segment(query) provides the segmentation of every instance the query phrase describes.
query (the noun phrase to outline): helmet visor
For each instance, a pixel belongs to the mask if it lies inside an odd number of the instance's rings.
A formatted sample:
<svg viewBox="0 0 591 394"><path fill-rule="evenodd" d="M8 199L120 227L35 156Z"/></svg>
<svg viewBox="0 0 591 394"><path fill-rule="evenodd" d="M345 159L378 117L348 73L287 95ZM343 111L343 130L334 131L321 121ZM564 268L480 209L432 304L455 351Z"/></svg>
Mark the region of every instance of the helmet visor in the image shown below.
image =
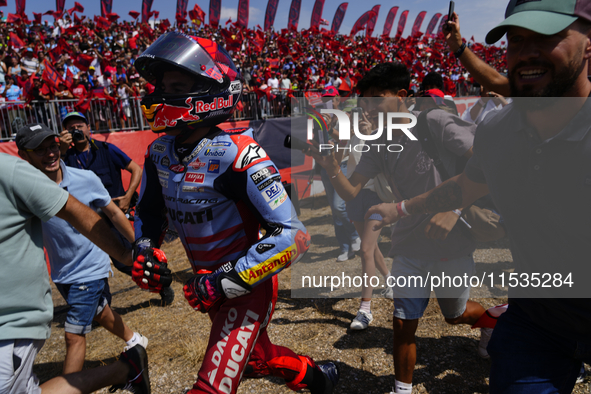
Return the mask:
<svg viewBox="0 0 591 394"><path fill-rule="evenodd" d="M135 63L138 72L151 83L158 79L157 70L152 69L153 60L162 60L171 63L203 77L221 84L224 82L224 74L217 65L207 50L190 37L176 32L170 32L163 35L140 55Z"/></svg>

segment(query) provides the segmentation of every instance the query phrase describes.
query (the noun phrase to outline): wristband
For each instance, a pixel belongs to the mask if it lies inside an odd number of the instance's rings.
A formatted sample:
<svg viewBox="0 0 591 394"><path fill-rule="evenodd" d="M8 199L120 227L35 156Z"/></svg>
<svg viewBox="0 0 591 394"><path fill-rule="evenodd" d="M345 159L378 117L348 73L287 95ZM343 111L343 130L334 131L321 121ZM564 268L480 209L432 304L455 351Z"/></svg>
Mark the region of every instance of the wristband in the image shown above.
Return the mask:
<svg viewBox="0 0 591 394"><path fill-rule="evenodd" d="M454 56L457 58L458 58L462 55L466 48L466 43L462 43L462 44L456 52L454 52Z"/></svg>
<svg viewBox="0 0 591 394"><path fill-rule="evenodd" d="M398 215L401 218L407 216L409 216L409 214L405 207L405 201L403 201L396 204L396 207Z"/></svg>
<svg viewBox="0 0 591 394"><path fill-rule="evenodd" d="M340 172L341 174L341 169L340 166L336 174L330 177L331 179L335 179L338 175Z"/></svg>
<svg viewBox="0 0 591 394"><path fill-rule="evenodd" d="M408 200L403 200L401 203L401 209L403 213L407 216L411 215L410 214L407 210L405 206L405 202Z"/></svg>
<svg viewBox="0 0 591 394"><path fill-rule="evenodd" d="M459 216L463 215L462 214L462 210L461 212L459 209L455 209L451 212L453 212Z"/></svg>

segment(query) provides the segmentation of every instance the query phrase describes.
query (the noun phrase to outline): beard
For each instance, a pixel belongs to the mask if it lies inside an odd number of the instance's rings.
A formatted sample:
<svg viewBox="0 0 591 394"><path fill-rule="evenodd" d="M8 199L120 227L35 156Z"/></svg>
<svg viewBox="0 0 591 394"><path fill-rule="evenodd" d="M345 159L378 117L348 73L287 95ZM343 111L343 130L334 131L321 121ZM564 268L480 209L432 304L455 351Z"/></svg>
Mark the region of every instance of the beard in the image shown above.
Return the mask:
<svg viewBox="0 0 591 394"><path fill-rule="evenodd" d="M516 99L515 102L516 107L526 110L538 110L546 108L557 102L559 98L564 97L575 84L585 65L583 58L583 53L579 52L575 58L566 66L559 70L552 64L542 61L524 62L520 62L509 71L508 76L511 94L512 98L518 98L522 97L535 98L535 100ZM519 88L516 81L517 77L516 69L528 66L538 66L547 68L551 76L551 80L546 86L537 89L532 85L523 85Z"/></svg>

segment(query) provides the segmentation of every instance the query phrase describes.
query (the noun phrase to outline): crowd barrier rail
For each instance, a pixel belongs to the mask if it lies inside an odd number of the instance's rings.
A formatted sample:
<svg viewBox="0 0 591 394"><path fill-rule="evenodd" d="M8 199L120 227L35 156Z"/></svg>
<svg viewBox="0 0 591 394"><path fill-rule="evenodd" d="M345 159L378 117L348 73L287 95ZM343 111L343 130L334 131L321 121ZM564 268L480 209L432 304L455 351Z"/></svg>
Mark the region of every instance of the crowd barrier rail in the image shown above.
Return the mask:
<svg viewBox="0 0 591 394"><path fill-rule="evenodd" d="M13 140L19 128L30 123L43 123L58 133L62 132L61 120L68 112L75 111L79 99L63 99L44 101L0 101L0 143ZM131 97L127 98L91 98L88 109L84 113L90 123L91 129L96 133L105 133L125 131L136 131L149 130L149 126L145 120L140 105L141 97ZM245 93L242 97L242 102L233 115L228 121L251 121L264 119L285 117L300 113L307 105L307 99L304 95L304 91L288 91L277 90L268 95L254 92ZM477 97L464 97L455 99L460 113L476 101Z"/></svg>

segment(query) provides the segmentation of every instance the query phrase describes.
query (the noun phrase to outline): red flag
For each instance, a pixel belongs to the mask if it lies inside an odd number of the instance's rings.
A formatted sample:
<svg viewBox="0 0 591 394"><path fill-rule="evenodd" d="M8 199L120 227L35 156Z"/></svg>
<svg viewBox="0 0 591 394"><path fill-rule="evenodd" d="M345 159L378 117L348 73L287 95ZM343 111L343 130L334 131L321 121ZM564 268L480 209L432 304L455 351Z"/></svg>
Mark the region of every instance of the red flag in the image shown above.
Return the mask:
<svg viewBox="0 0 591 394"><path fill-rule="evenodd" d="M441 13L436 13L432 18L428 25L428 26L425 32L425 35L428 37L432 35L436 25L438 21L441 16Z"/></svg>
<svg viewBox="0 0 591 394"><path fill-rule="evenodd" d="M21 21L21 17L17 15L9 13L8 13L6 22L9 23L18 23Z"/></svg>
<svg viewBox="0 0 591 394"><path fill-rule="evenodd" d="M221 10L221 0L210 0L209 7L209 23L211 27L216 28L218 27L219 23L220 16Z"/></svg>
<svg viewBox="0 0 591 394"><path fill-rule="evenodd" d="M475 39L473 35L470 40L473 42L475 42Z"/></svg>
<svg viewBox="0 0 591 394"><path fill-rule="evenodd" d="M366 37L371 37L373 33L377 20L379 12L381 5L377 5L373 7L371 11L375 12L375 15L370 18L367 23L366 28Z"/></svg>
<svg viewBox="0 0 591 394"><path fill-rule="evenodd" d="M175 17L178 21L181 19L185 19L184 23L186 23L187 10L188 0L177 0L177 3Z"/></svg>
<svg viewBox="0 0 591 394"><path fill-rule="evenodd" d="M43 95L50 95L51 93L51 89L45 84L43 84L40 91Z"/></svg>
<svg viewBox="0 0 591 394"><path fill-rule="evenodd" d="M98 28L107 29L110 27L111 23L107 18L100 16L95 15L94 20Z"/></svg>
<svg viewBox="0 0 591 394"><path fill-rule="evenodd" d="M331 32L338 33L348 6L348 3L344 3L340 4L336 11L334 16L333 19L331 27Z"/></svg>
<svg viewBox="0 0 591 394"><path fill-rule="evenodd" d="M268 2L265 15L264 23L265 31L270 29L273 25L277 10L278 0L268 0Z"/></svg>
<svg viewBox="0 0 591 394"><path fill-rule="evenodd" d="M84 20L86 17L87 16L82 16L82 18L80 18L76 15L78 14L74 14L74 21L76 25L80 25Z"/></svg>
<svg viewBox="0 0 591 394"><path fill-rule="evenodd" d="M74 3L74 7L67 10L67 11L70 15L74 12L78 12L80 13L84 12L84 8L80 3L76 2Z"/></svg>
<svg viewBox="0 0 591 394"><path fill-rule="evenodd" d="M37 13L33 12L34 18L35 23L40 24L42 23L42 18L43 14L41 13Z"/></svg>
<svg viewBox="0 0 591 394"><path fill-rule="evenodd" d="M158 26L161 31L164 32L171 26L170 21L169 23L168 19L165 19L160 22L159 26Z"/></svg>
<svg viewBox="0 0 591 394"><path fill-rule="evenodd" d="M293 31L297 31L299 20L301 5L301 0L292 0L290 8L289 16L288 21L288 29Z"/></svg>
<svg viewBox="0 0 591 394"><path fill-rule="evenodd" d="M10 42L11 43L13 48L15 49L19 49L25 47L25 42L14 32L9 32Z"/></svg>
<svg viewBox="0 0 591 394"><path fill-rule="evenodd" d="M23 88L23 97L28 101L30 101L30 97L29 97L32 87L33 89L34 83L34 79L36 79L37 78L35 74L33 72L30 77L25 84Z"/></svg>
<svg viewBox="0 0 591 394"><path fill-rule="evenodd" d="M80 97L78 101L74 106L77 111L84 113L88 111L90 109L91 101L93 94L91 89L84 97L84 95Z"/></svg>
<svg viewBox="0 0 591 394"><path fill-rule="evenodd" d="M321 25L328 26L329 24L328 20L327 20L323 18L321 18L319 24Z"/></svg>
<svg viewBox="0 0 591 394"><path fill-rule="evenodd" d="M22 17L25 15L25 7L26 3L25 0L16 0L16 14Z"/></svg>
<svg viewBox="0 0 591 394"><path fill-rule="evenodd" d="M443 28L447 21L448 15L444 15L441 19L439 25L437 29L437 37L443 37Z"/></svg>
<svg viewBox="0 0 591 394"><path fill-rule="evenodd" d="M238 6L237 21L238 25L244 28L247 28L248 24L249 14L249 0L239 0Z"/></svg>
<svg viewBox="0 0 591 394"><path fill-rule="evenodd" d="M142 13L141 11L142 19L142 23L148 23L149 20L151 15L151 9L153 0L142 0Z"/></svg>
<svg viewBox="0 0 591 394"><path fill-rule="evenodd" d="M7 1L5 0L0 0L0 6L7 6Z"/></svg>
<svg viewBox="0 0 591 394"><path fill-rule="evenodd" d="M154 19L158 19L159 17L159 11L151 11L149 14L150 17L154 16Z"/></svg>
<svg viewBox="0 0 591 394"><path fill-rule="evenodd" d="M56 89L60 83L65 83L65 82L57 71L50 62L46 58L44 61L45 68L42 75L42 79L47 83L50 88Z"/></svg>
<svg viewBox="0 0 591 394"><path fill-rule="evenodd" d="M193 10L189 10L189 16L191 20L195 23L199 20L199 25L204 22L205 14L205 12L196 4L195 3Z"/></svg>
<svg viewBox="0 0 591 394"><path fill-rule="evenodd" d="M397 29L396 38L398 39L402 36L406 23L409 10L404 10L406 11L403 11L400 17L399 22Z"/></svg>
<svg viewBox="0 0 591 394"><path fill-rule="evenodd" d="M132 11L134 10L130 11L129 10L129 14L133 19L137 19L140 15L140 13L136 11Z"/></svg>
<svg viewBox="0 0 591 394"><path fill-rule="evenodd" d="M90 65L94 59L93 56L82 53L79 53L73 62L76 67L83 71L87 71L90 66Z"/></svg>
<svg viewBox="0 0 591 394"><path fill-rule="evenodd" d="M372 10L366 12L362 15L359 18L355 23L350 33L351 36L354 36L357 32L361 31L368 22L375 14L376 13Z"/></svg>
<svg viewBox="0 0 591 394"><path fill-rule="evenodd" d="M427 12L425 11L421 11L418 15L413 25L411 32L411 37L420 37L421 34L420 29L421 25Z"/></svg>
<svg viewBox="0 0 591 394"><path fill-rule="evenodd" d="M312 11L311 21L310 24L310 28L314 27L318 28L322 14L323 9L325 1L326 0L316 0Z"/></svg>
<svg viewBox="0 0 591 394"><path fill-rule="evenodd" d="M397 6L395 6L390 9L385 22L383 31L382 36L389 37L391 33L392 26L398 10L400 8Z"/></svg>
<svg viewBox="0 0 591 394"><path fill-rule="evenodd" d="M66 85L68 89L70 89L73 83L73 74L68 67L66 70L65 78L66 77L65 81L65 85Z"/></svg>
<svg viewBox="0 0 591 394"><path fill-rule="evenodd" d="M65 6L65 0L56 0L56 11L59 12L63 13Z"/></svg>
<svg viewBox="0 0 591 394"><path fill-rule="evenodd" d="M118 14L114 13L108 13L107 15L107 19L112 23L116 23L117 21L120 17Z"/></svg>
<svg viewBox="0 0 591 394"><path fill-rule="evenodd" d="M103 17L107 17L108 14L112 12L112 0L101 0L101 16Z"/></svg>

